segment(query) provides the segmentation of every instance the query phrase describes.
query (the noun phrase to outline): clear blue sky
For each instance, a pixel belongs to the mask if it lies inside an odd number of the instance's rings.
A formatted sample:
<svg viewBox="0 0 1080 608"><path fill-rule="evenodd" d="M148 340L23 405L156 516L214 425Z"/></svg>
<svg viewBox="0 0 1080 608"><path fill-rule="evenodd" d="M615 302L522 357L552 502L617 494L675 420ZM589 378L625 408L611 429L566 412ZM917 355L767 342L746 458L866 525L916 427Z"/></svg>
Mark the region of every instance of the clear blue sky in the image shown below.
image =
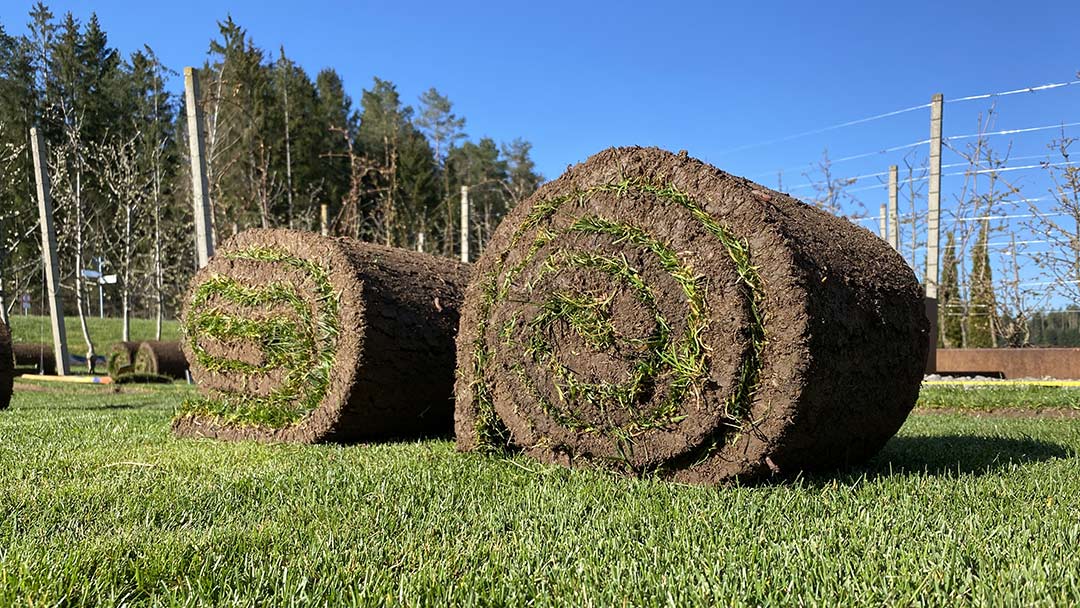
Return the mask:
<svg viewBox="0 0 1080 608"><path fill-rule="evenodd" d="M686 150L727 170L776 186L776 169L785 168L784 188L806 196L803 173L827 146L834 159L927 138L927 109L783 143L730 152L733 148L926 102L938 91L950 98L1075 79L1080 66L1080 1L1008 2L678 2L327 2L188 1L174 2L65 0L48 3L58 17L69 10L82 20L95 10L115 47L127 54L148 42L171 68L202 64L217 22L230 12L262 48L275 52L280 45L312 75L327 65L339 70L354 101L375 75L395 82L407 104L432 85L448 96L466 119L468 135L505 141L520 136L532 141L538 167L549 178L606 146L636 144ZM1080 85L999 99L997 129L1080 122ZM973 132L987 101L946 105L945 135ZM896 152L836 165L836 174L855 175L883 171L902 156ZM0 6L0 18L10 33L23 33L31 3L27 0L5 0ZM1044 153L1050 131L994 141L1003 147L1012 140L1014 157ZM1013 174L1035 197L1046 190L1037 175ZM872 216L886 192L872 189L859 192ZM946 205L963 178L946 178L943 188ZM960 160L947 151L944 163Z"/></svg>
<svg viewBox="0 0 1080 608"><path fill-rule="evenodd" d="M448 95L468 121L468 134L506 140L520 135L535 143L535 159L548 178L604 147L617 144L651 144L688 151L736 173L757 174L812 161L827 144L835 157L924 138L926 113L900 118L732 154L720 154L733 147L924 102L936 91L952 97L1073 79L1080 66L1080 2L783 2L326 2L189 1L173 2L64 0L47 3L58 17L69 10L82 20L95 10L114 45L126 54L148 42L173 69L202 62L218 21L230 12L262 48L275 51L280 45L312 74L329 65L340 71L354 100L375 75L395 82L407 103L431 85ZM1080 86L1040 95L1038 104L1000 104L1002 127L1080 119ZM0 4L0 19L11 34L24 32L30 0L7 0ZM946 132L973 130L975 114L946 124Z"/></svg>

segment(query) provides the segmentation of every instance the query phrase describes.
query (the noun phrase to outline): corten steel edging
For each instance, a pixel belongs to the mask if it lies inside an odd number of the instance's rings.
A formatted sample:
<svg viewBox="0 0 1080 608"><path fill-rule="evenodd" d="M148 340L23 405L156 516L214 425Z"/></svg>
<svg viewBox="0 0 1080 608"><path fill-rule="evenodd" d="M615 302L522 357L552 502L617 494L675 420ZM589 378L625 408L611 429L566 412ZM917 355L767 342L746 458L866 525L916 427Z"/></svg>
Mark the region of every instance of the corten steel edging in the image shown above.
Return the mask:
<svg viewBox="0 0 1080 608"><path fill-rule="evenodd" d="M936 362L936 373L957 374L975 374L998 375L1006 379L1050 377L1060 379L1080 379L1080 348L974 348L970 349L937 349Z"/></svg>

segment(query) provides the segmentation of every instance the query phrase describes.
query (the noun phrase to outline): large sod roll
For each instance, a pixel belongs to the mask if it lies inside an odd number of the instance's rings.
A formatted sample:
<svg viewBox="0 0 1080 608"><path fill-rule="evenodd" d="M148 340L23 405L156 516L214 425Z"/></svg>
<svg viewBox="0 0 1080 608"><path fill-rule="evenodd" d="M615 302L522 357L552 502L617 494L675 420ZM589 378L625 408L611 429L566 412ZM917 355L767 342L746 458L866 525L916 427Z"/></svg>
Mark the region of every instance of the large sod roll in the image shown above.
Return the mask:
<svg viewBox="0 0 1080 608"><path fill-rule="evenodd" d="M915 403L926 357L928 325L917 280L900 255L863 228L694 159L653 148L618 148L601 152L545 186L509 214L478 261L465 299L459 336L456 428L458 447L464 450L520 450L545 462L604 465L628 472L697 483L710 483L858 463L872 456L898 429Z"/></svg>
<svg viewBox="0 0 1080 608"><path fill-rule="evenodd" d="M127 368L133 365L134 359L141 343L132 341L121 341L111 345L106 354L107 369L110 376L114 378L118 376L123 368Z"/></svg>
<svg viewBox="0 0 1080 608"><path fill-rule="evenodd" d="M183 352L179 341L145 341L140 343L132 361L133 373L140 374L162 376L174 379L181 379L186 378L188 367L188 361Z"/></svg>
<svg viewBox="0 0 1080 608"><path fill-rule="evenodd" d="M195 275L185 302L182 322L187 338L182 342L202 397L186 403L173 426L178 435L305 442L343 442L450 433L453 419L454 340L468 267L455 261L415 252L290 230L251 230L236 235L220 246L212 261Z"/></svg>
<svg viewBox="0 0 1080 608"><path fill-rule="evenodd" d="M13 389L14 373L14 359L12 345L12 340L9 327L0 319L0 410L5 409L9 406Z"/></svg>
<svg viewBox="0 0 1080 608"><path fill-rule="evenodd" d="M37 373L56 375L56 362L52 345L40 343L15 343L12 348L13 350L15 367L22 369L32 369Z"/></svg>

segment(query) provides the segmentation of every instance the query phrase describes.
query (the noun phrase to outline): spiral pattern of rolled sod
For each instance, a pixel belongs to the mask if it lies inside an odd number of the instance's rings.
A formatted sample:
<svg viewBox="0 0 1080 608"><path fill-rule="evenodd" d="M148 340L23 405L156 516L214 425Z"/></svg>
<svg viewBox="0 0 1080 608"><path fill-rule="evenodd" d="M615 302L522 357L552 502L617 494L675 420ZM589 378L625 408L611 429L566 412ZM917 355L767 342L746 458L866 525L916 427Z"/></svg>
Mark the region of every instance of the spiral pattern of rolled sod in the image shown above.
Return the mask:
<svg viewBox="0 0 1080 608"><path fill-rule="evenodd" d="M926 351L927 325L913 272L882 241L855 225L687 157L655 149L625 148L600 153L542 188L507 217L478 262L466 299L459 336L456 428L459 447L468 450L520 450L549 462L600 464L639 474L649 473L692 482L714 482L781 471L807 470L860 461L875 453L899 427L914 404Z"/></svg>
<svg viewBox="0 0 1080 608"><path fill-rule="evenodd" d="M133 373L160 376L173 379L183 379L187 376L188 364L179 341L144 341L139 344L132 360Z"/></svg>
<svg viewBox="0 0 1080 608"><path fill-rule="evenodd" d="M201 396L185 403L173 427L180 435L310 442L362 440L448 432L452 421L453 335L467 272L464 265L424 254L291 230L253 230L240 233L220 246L213 260L192 279L182 316L185 338L182 343Z"/></svg>
<svg viewBox="0 0 1080 608"><path fill-rule="evenodd" d="M133 341L121 341L111 345L106 353L106 364L109 375L115 378L126 368L129 373L133 364L135 355L139 348L140 343Z"/></svg>
<svg viewBox="0 0 1080 608"><path fill-rule="evenodd" d="M12 339L9 328L3 321L0 321L0 410L5 409L9 406L13 389L14 371L14 357L12 345Z"/></svg>

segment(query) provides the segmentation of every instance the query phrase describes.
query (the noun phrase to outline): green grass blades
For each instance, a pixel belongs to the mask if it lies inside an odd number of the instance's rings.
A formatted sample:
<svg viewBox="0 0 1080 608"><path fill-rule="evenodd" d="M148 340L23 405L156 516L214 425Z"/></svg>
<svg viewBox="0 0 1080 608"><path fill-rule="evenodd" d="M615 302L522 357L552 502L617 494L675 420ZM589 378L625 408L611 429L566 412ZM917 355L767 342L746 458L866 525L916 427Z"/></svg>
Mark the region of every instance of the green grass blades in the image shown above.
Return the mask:
<svg viewBox="0 0 1080 608"><path fill-rule="evenodd" d="M169 417L191 390L183 385L136 388L25 386L20 382L11 408L0 416L0 606L312 606L367 605L443 606L746 606L779 605L836 606L1066 606L1080 604L1080 572L1071 558L1080 542L1080 424L1074 420L979 418L960 415L913 416L879 456L861 469L752 487L700 488L538 464L520 455L498 460L457 453L447 440L344 447L175 440L167 432Z"/></svg>
<svg viewBox="0 0 1080 608"><path fill-rule="evenodd" d="M757 383L766 335L760 305L764 292L745 243L731 233L686 194L670 184L656 184L640 179L627 179L536 202L511 239L509 248L525 247L526 233L535 232L522 260L512 267L504 267L505 251L494 271L484 278L478 336L473 349L473 399L479 448L489 451L505 443L506 435L498 426L485 373L493 352L501 344L486 344L486 323L495 307L505 303L511 287L531 264L539 268L528 284L522 286L528 293L548 274L570 267L589 269L608 275L616 283L627 287L654 316L655 328L651 336L638 342L645 355L634 364L620 383L585 383L558 360L555 347L547 340L553 322L566 322L592 349L611 350L619 340L607 312L610 299L601 294L577 293L555 293L539 304L540 312L534 319L521 319L521 326L529 330L525 352L536 364L552 376L558 399L542 397L521 366L516 374L546 413L561 425L580 432L597 433L626 443L650 429L666 427L685 418L681 405L698 388L708 372L708 347L702 342L708 319L704 295L708 278L698 275L671 247L653 237L645 228L604 218L602 209L591 209L574 218L570 226L559 233L546 224L567 203L586 208L590 197L600 193L621 196L650 195L661 205L673 205L688 210L730 255L740 276L751 313L750 347L741 364L738 385L725 402L727 418L738 428L748 412ZM545 259L536 259L541 249L565 234L606 235L614 242L645 251L682 288L687 304L686 332L679 336L671 336L671 324L657 308L651 288L626 260L590 252L559 249ZM660 403L644 410L639 404L642 387L664 382L670 387ZM576 412L579 403L589 403L601 411L603 420L585 420ZM519 325L517 316L499 330L504 343ZM614 411L630 412L629 422L615 422Z"/></svg>
<svg viewBox="0 0 1080 608"><path fill-rule="evenodd" d="M963 385L936 384L923 386L916 407L931 409L950 409L983 410L1023 408L1037 409L1047 408L1080 410L1080 388L1043 386L1002 385Z"/></svg>
<svg viewBox="0 0 1080 608"><path fill-rule="evenodd" d="M185 401L177 415L211 417L228 424L281 428L298 421L318 407L329 386L339 330L339 295L335 292L323 267L313 262L298 258L281 249L256 247L220 253L227 258L272 262L304 271L317 287L314 295L317 311L300 295L295 286L276 281L255 287L244 285L229 276L212 275L195 288L188 307L184 330L197 364L207 371L226 374L257 375L279 370L284 370L284 380L267 395L261 396L232 391L214 391ZM200 341L208 338L224 343L247 341L258 345L265 359L260 364L210 355ZM291 314L262 318L249 314L280 305ZM239 309L228 313L212 303L216 297Z"/></svg>

